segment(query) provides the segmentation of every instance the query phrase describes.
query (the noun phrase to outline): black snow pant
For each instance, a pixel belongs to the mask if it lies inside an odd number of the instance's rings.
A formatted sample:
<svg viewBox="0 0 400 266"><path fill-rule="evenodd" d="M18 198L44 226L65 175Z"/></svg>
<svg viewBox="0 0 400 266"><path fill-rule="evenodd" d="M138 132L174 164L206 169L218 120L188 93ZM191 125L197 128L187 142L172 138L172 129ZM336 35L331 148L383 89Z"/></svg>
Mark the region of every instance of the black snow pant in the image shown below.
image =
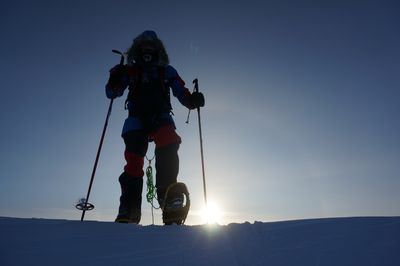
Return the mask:
<svg viewBox="0 0 400 266"><path fill-rule="evenodd" d="M177 182L177 177L179 170L179 163L178 150L182 139L177 134L173 125L164 125L150 132L142 129L129 131L122 136L125 143L125 155L126 163L123 173L120 178L121 189L120 206L120 210L129 209L131 213L141 209L144 170L144 159L148 148L149 138L155 142L155 159L157 195L160 205L162 205L165 195L167 189L170 184Z"/></svg>

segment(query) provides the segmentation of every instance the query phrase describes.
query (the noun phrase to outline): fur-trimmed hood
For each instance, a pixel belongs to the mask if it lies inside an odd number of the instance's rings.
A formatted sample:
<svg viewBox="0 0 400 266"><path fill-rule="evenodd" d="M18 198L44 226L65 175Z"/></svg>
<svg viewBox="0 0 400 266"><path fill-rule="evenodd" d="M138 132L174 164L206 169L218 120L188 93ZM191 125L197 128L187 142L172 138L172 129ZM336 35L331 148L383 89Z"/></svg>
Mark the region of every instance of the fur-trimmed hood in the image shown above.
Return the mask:
<svg viewBox="0 0 400 266"><path fill-rule="evenodd" d="M142 33L135 38L131 46L127 51L126 54L127 54L128 64L132 64L139 61L139 54L141 45L145 43L151 43L155 48L158 52L158 61L157 65L162 66L167 66L169 63L169 58L165 48L162 41L158 38L157 34L153 31L147 30Z"/></svg>

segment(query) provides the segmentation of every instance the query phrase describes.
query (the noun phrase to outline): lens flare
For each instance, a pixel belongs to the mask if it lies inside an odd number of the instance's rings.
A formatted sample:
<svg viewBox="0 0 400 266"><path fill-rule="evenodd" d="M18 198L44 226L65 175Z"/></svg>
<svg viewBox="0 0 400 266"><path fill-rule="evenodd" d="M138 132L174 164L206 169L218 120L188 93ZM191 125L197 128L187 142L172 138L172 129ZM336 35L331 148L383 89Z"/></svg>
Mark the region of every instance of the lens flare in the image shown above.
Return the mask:
<svg viewBox="0 0 400 266"><path fill-rule="evenodd" d="M218 205L213 202L209 202L207 206L201 210L201 216L203 220L204 223L210 224L221 223L222 215L222 213Z"/></svg>

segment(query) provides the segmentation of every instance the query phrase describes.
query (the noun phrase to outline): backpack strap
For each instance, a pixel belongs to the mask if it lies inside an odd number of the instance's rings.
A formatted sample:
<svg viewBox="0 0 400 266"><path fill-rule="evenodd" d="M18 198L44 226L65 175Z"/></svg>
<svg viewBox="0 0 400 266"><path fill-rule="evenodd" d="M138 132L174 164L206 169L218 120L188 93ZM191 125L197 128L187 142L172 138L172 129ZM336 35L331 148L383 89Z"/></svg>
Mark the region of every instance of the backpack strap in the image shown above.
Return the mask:
<svg viewBox="0 0 400 266"><path fill-rule="evenodd" d="M142 70L135 64L133 64L132 69L131 67L129 72L128 70L128 74L131 80L133 79L133 85L132 82L129 86L127 98L126 98L124 106L125 110L127 110L129 101L135 98L135 94L136 94L139 88L139 85L138 85L141 79L142 74Z"/></svg>
<svg viewBox="0 0 400 266"><path fill-rule="evenodd" d="M138 66L135 63L129 77L133 77L133 82L134 83L129 86L129 92L127 97L125 101L125 110L127 110L129 101L133 101L134 98L135 100L136 95L140 93L141 88L140 84L142 81L143 74L143 70ZM166 102L168 103L171 114L172 112L172 108L170 98L169 87L168 89L165 85L165 76L166 68L163 66L158 66L157 68L158 72L158 76L160 84L160 88L162 91L163 96Z"/></svg>
<svg viewBox="0 0 400 266"><path fill-rule="evenodd" d="M169 110L172 114L172 108L173 110L171 103L170 97L169 88L166 88L165 83L166 80L165 77L166 68L163 66L159 66L158 68L162 92L165 99L169 105ZM169 84L169 79L168 82Z"/></svg>

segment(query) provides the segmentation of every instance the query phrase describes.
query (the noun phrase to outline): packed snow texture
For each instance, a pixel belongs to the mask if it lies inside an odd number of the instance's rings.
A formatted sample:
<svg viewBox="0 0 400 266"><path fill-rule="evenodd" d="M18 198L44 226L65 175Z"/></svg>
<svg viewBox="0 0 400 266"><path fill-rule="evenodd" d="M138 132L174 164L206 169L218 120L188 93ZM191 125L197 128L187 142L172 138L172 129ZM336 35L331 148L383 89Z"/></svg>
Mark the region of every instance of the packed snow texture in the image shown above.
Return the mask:
<svg viewBox="0 0 400 266"><path fill-rule="evenodd" d="M0 218L0 266L17 265L143 265L191 265L266 265L270 266L279 265L336 265L378 265L400 265L400 217L361 217L359 218L336 218L287 221L281 222L232 224L224 226L214 225L184 226L145 226L126 224L118 224L109 222L32 219Z"/></svg>

